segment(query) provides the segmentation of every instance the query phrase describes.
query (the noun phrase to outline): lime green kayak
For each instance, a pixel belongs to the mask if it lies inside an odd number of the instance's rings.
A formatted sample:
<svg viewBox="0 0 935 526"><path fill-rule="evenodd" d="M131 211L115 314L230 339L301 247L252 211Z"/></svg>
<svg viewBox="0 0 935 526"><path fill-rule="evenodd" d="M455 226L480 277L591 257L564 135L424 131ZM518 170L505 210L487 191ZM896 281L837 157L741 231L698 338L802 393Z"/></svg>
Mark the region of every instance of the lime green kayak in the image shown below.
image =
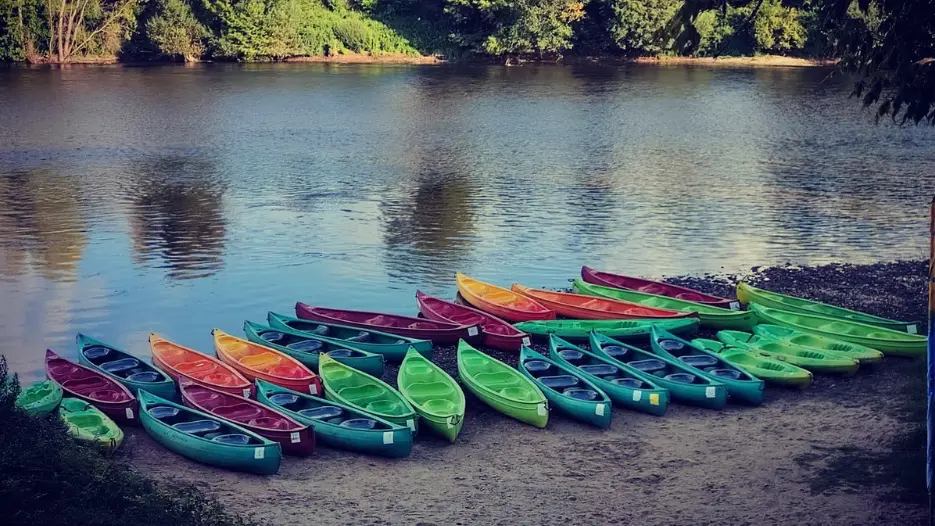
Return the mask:
<svg viewBox="0 0 935 526"><path fill-rule="evenodd" d="M788 312L833 318L880 327L911 334L917 334L920 326L916 323L893 320L819 302L781 294L757 288L745 283L739 283L737 287L737 299L745 304L755 303L761 306L783 310Z"/></svg>
<svg viewBox="0 0 935 526"><path fill-rule="evenodd" d="M531 380L515 369L474 348L462 340L458 343L457 360L459 375L465 388L490 407L503 414L539 428L544 428L548 422L549 411L546 397Z"/></svg>
<svg viewBox="0 0 935 526"><path fill-rule="evenodd" d="M690 336L696 333L700 325L700 319L692 318L665 319L592 320L547 320L523 322L515 324L516 328L538 339L548 339L550 333L569 341L587 341L592 331L620 340L629 341L648 341L651 329L654 325L663 328L671 333L686 336Z"/></svg>
<svg viewBox="0 0 935 526"><path fill-rule="evenodd" d="M465 409L465 397L460 387L454 379L443 370L414 349L410 349L400 367L397 380L400 393L406 398L428 427L451 442L455 441L463 425Z"/></svg>
<svg viewBox="0 0 935 526"><path fill-rule="evenodd" d="M858 370L859 362L851 357L831 351L821 351L785 342L764 338L748 333L740 331L720 331L717 335L718 339L728 346L756 353L762 356L766 353L772 358L792 364L818 373L839 374L851 375Z"/></svg>
<svg viewBox="0 0 935 526"><path fill-rule="evenodd" d="M124 436L122 431L115 422L94 406L82 400L74 398L63 398L59 407L59 415L66 425L70 434L79 440L99 445L112 450L116 449L121 443Z"/></svg>
<svg viewBox="0 0 935 526"><path fill-rule="evenodd" d="M29 414L35 416L42 416L50 414L58 406L61 401L63 396L63 392L60 386L56 383L50 380L35 383L21 392L16 399L15 404Z"/></svg>
<svg viewBox="0 0 935 526"><path fill-rule="evenodd" d="M324 385L326 398L347 405L396 424L408 426L415 434L417 430L418 416L407 400L395 389L381 380L342 363L325 354L319 357L319 374Z"/></svg>
<svg viewBox="0 0 935 526"><path fill-rule="evenodd" d="M828 317L795 313L767 307L752 303L750 308L756 313L761 323L778 325L865 346L881 351L886 355L917 357L926 355L927 337L880 327Z"/></svg>
<svg viewBox="0 0 935 526"><path fill-rule="evenodd" d="M696 346L718 355L730 363L741 368L750 374L769 383L800 388L804 389L811 385L813 378L812 373L804 369L774 358L768 353L763 352L757 353L728 346L720 341L707 339L694 339L691 343Z"/></svg>
<svg viewBox="0 0 935 526"><path fill-rule="evenodd" d="M680 312L689 312L698 314L701 326L716 329L751 329L756 323L756 318L753 312L726 309L664 296L635 291L602 286L593 284L578 279L573 282L573 289L578 293L634 303L648 307L659 308Z"/></svg>
<svg viewBox="0 0 935 526"><path fill-rule="evenodd" d="M883 360L883 353L875 349L854 343L850 343L826 337L808 333L777 325L762 324L754 327L754 334L760 337L798 345L820 351L831 351L859 361L861 365L878 363Z"/></svg>

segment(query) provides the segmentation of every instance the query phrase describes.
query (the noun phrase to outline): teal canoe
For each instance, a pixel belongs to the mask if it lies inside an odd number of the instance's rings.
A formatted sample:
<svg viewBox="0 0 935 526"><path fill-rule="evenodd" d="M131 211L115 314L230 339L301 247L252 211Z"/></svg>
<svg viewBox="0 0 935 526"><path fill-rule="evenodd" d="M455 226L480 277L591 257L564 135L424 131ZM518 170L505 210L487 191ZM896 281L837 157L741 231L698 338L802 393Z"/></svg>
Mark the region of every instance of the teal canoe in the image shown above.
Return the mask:
<svg viewBox="0 0 935 526"><path fill-rule="evenodd" d="M692 344L718 355L734 365L743 369L750 374L768 383L803 389L811 385L813 378L812 372L773 357L767 352L755 352L727 345L717 340L699 338L692 340Z"/></svg>
<svg viewBox="0 0 935 526"><path fill-rule="evenodd" d="M761 338L798 345L807 348L822 351L831 351L858 360L861 365L882 363L884 356L882 352L862 345L847 342L776 325L761 324L754 327L754 334Z"/></svg>
<svg viewBox="0 0 935 526"><path fill-rule="evenodd" d="M659 416L666 414L669 401L669 392L645 376L637 374L630 368L590 352L552 335L549 342L550 358L570 368L600 388L616 404L639 411Z"/></svg>
<svg viewBox="0 0 935 526"><path fill-rule="evenodd" d="M742 369L728 362L716 354L697 347L687 341L660 329L654 328L651 343L653 352L670 359L679 361L690 368L694 373L722 383L727 387L729 395L732 399L754 405L758 405L763 402L765 385L763 381L754 377Z"/></svg>
<svg viewBox="0 0 935 526"><path fill-rule="evenodd" d="M454 442L463 426L466 404L464 394L457 382L442 369L413 349L410 349L400 367L397 378L397 384L400 392L420 416L423 422L432 430L450 442Z"/></svg>
<svg viewBox="0 0 935 526"><path fill-rule="evenodd" d="M402 458L410 455L413 443L413 434L410 428L393 423L338 402L295 391L258 379L256 383L257 400L312 428L314 432L316 442L338 449L391 458Z"/></svg>
<svg viewBox="0 0 935 526"><path fill-rule="evenodd" d="M515 369L478 350L461 340L458 345L457 360L459 375L465 388L484 403L502 414L542 429L547 425L549 415L548 402L545 396L531 380Z"/></svg>
<svg viewBox="0 0 935 526"><path fill-rule="evenodd" d="M63 397L63 392L61 388L57 383L50 380L47 380L35 383L22 391L16 398L15 404L28 414L35 416L41 416L48 415L57 408Z"/></svg>
<svg viewBox="0 0 935 526"><path fill-rule="evenodd" d="M549 320L522 322L515 324L516 328L538 339L548 340L549 336L553 334L563 339L571 341L588 341L591 331L596 331L607 336L620 340L633 341L648 341L652 326L659 326L674 334L686 336L692 336L697 332L700 325L700 319L693 318L667 319L589 320Z"/></svg>
<svg viewBox="0 0 935 526"><path fill-rule="evenodd" d="M282 454L280 445L235 424L156 396L142 389L138 396L140 407L140 421L145 430L154 440L170 450L197 462L227 469L266 475L275 474L279 468Z"/></svg>
<svg viewBox="0 0 935 526"><path fill-rule="evenodd" d="M592 332L590 336L590 345L592 353L610 360L616 364L627 367L637 376L651 381L668 390L672 399L684 404L714 409L720 409L726 405L728 397L727 387L722 383L697 374L693 370L677 361L669 359L624 343L597 332Z"/></svg>
<svg viewBox="0 0 935 526"><path fill-rule="evenodd" d="M381 380L337 361L323 354L320 358L319 373L324 385L326 398L350 406L398 425L406 425L415 434L418 429L418 416L407 400L395 389Z"/></svg>
<svg viewBox="0 0 935 526"><path fill-rule="evenodd" d="M143 389L156 396L172 400L177 399L177 388L175 382L162 371L143 360L133 356L110 345L79 333L76 338L79 363L111 377L128 388L134 394Z"/></svg>
<svg viewBox="0 0 935 526"><path fill-rule="evenodd" d="M536 384L548 400L551 407L577 420L603 429L610 426L611 420L612 401L601 389L578 373L572 368L545 357L526 346L521 346L518 369Z"/></svg>
<svg viewBox="0 0 935 526"><path fill-rule="evenodd" d="M245 320L243 329L248 340L277 350L297 360L314 371L318 373L319 357L323 353L342 363L378 378L382 376L384 368L384 359L383 355L360 350L350 346L323 339L285 327L275 329L271 327Z"/></svg>

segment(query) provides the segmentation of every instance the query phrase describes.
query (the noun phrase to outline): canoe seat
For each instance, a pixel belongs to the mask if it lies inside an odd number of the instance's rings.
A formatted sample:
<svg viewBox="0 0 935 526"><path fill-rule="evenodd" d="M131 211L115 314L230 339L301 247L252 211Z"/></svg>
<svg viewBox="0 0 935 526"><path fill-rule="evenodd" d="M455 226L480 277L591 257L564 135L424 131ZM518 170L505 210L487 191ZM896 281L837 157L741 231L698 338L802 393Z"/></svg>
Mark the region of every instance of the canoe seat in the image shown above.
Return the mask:
<svg viewBox="0 0 935 526"><path fill-rule="evenodd" d="M651 373L666 369L666 363L661 360L655 359L647 359L645 360L634 361L627 364L630 366L644 372Z"/></svg>
<svg viewBox="0 0 935 526"><path fill-rule="evenodd" d="M432 376L434 369L422 363L417 362L412 364L408 364L405 369L405 373L410 376Z"/></svg>
<svg viewBox="0 0 935 526"><path fill-rule="evenodd" d="M569 397L580 400L589 401L596 401L602 399L599 393L590 389L574 388L564 389L563 394Z"/></svg>
<svg viewBox="0 0 935 526"><path fill-rule="evenodd" d="M354 429L367 430L376 429L379 425L377 421L371 419L365 418L356 418L350 419L344 421L339 424L340 426Z"/></svg>
<svg viewBox="0 0 935 526"><path fill-rule="evenodd" d="M560 391L566 389L578 386L581 383L579 379L571 375L562 375L558 376L544 376L537 379L544 385L552 389Z"/></svg>
<svg viewBox="0 0 935 526"><path fill-rule="evenodd" d="M263 416L257 418L253 418L245 421L248 425L266 429L287 430L294 428L295 426L287 420L281 417Z"/></svg>
<svg viewBox="0 0 935 526"><path fill-rule="evenodd" d="M87 397L97 401L108 402L119 402L127 399L127 395L121 390L115 389L109 386L105 388L94 390L84 393Z"/></svg>
<svg viewBox="0 0 935 526"><path fill-rule="evenodd" d="M737 380L741 379L743 376L741 372L733 369L714 369L709 373L716 377L721 378Z"/></svg>
<svg viewBox="0 0 935 526"><path fill-rule="evenodd" d="M208 433L220 431L222 427L220 423L212 420L197 420L193 421L181 422L171 426L175 429L184 433L194 435L202 435Z"/></svg>
<svg viewBox="0 0 935 526"><path fill-rule="evenodd" d="M175 367L178 371L187 375L199 375L211 373L218 369L218 365L212 361L204 359L200 359L192 361L177 364Z"/></svg>
<svg viewBox="0 0 935 526"><path fill-rule="evenodd" d="M520 387L508 387L500 390L499 394L504 397L515 400L524 401L537 401L541 396L541 394L524 386Z"/></svg>
<svg viewBox="0 0 935 526"><path fill-rule="evenodd" d="M99 365L100 368L108 373L115 374L131 370L140 366L140 361L133 358L125 358L103 363Z"/></svg>
<svg viewBox="0 0 935 526"><path fill-rule="evenodd" d="M175 407L169 406L154 406L147 411L153 417L158 420L168 423L173 419L179 416L181 410Z"/></svg>
<svg viewBox="0 0 935 526"><path fill-rule="evenodd" d="M340 397L356 404L363 404L375 398L379 398L385 393L385 389L380 386L373 384L366 384L361 386L347 387L338 390L337 393Z"/></svg>
<svg viewBox="0 0 935 526"><path fill-rule="evenodd" d="M610 356L616 359L621 360L626 358L633 353L630 349L615 345L611 345L603 348L604 352Z"/></svg>
<svg viewBox="0 0 935 526"><path fill-rule="evenodd" d="M212 407L216 406L218 401L222 400L222 396L219 394L203 388L199 386L192 386L191 388L187 388L188 394L197 405L201 406Z"/></svg>
<svg viewBox="0 0 935 526"><path fill-rule="evenodd" d="M381 314L365 320L363 323L366 324L381 326L386 326L395 327L399 324L396 319L387 317L387 316Z"/></svg>
<svg viewBox="0 0 935 526"><path fill-rule="evenodd" d="M264 371L272 368L279 364L281 360L280 357L270 352L262 352L257 354L246 356L239 360L241 364L249 368Z"/></svg>
<svg viewBox="0 0 935 526"><path fill-rule="evenodd" d="M456 404L450 400L441 398L425 400L421 405L425 411L436 414L442 414L442 415L454 413L457 408Z"/></svg>
<svg viewBox="0 0 935 526"><path fill-rule="evenodd" d="M99 360L106 357L111 353L111 349L103 346L92 346L84 349L83 353L86 358L95 363Z"/></svg>
<svg viewBox="0 0 935 526"><path fill-rule="evenodd" d="M371 341L372 338L370 333L365 331L360 331L359 333L353 336L346 338L346 341L357 342L362 343Z"/></svg>
<svg viewBox="0 0 935 526"><path fill-rule="evenodd" d="M524 362L523 367L534 376L539 376L548 372L552 370L553 365L543 360L531 360Z"/></svg>
<svg viewBox="0 0 935 526"><path fill-rule="evenodd" d="M249 436L242 434L236 433L238 434L224 434L213 437L210 441L230 445L246 445L250 443L251 439Z"/></svg>
<svg viewBox="0 0 935 526"><path fill-rule="evenodd" d="M469 368L476 369L486 366L491 361L481 356L465 356L463 359L464 364Z"/></svg>
<svg viewBox="0 0 935 526"><path fill-rule="evenodd" d="M265 331L260 333L259 334L260 338L267 342L274 344L280 344L284 342L288 339L287 335L281 332L275 331Z"/></svg>
<svg viewBox="0 0 935 526"><path fill-rule="evenodd" d="M363 406L367 412L376 413L391 414L400 410L403 406L401 402L397 400L377 400L370 402Z"/></svg>
<svg viewBox="0 0 935 526"><path fill-rule="evenodd" d="M300 410L297 413L305 417L318 420L328 420L340 417L345 413L344 409L334 406L322 406L318 407Z"/></svg>
<svg viewBox="0 0 935 526"><path fill-rule="evenodd" d="M575 349L563 349L559 351L558 350L558 354L567 361L573 364L577 364L582 361L585 357L583 353Z"/></svg>
<svg viewBox="0 0 935 526"><path fill-rule="evenodd" d="M697 377L694 375L686 373L674 373L674 374L665 375L664 379L676 382L690 384L695 383Z"/></svg>
<svg viewBox="0 0 935 526"><path fill-rule="evenodd" d="M700 368L705 367L710 367L718 365L719 361L718 359L712 356L704 355L686 355L679 357L679 360L685 364Z"/></svg>
<svg viewBox="0 0 935 526"><path fill-rule="evenodd" d="M222 406L217 407L212 410L213 413L226 419L241 422L260 416L264 413L259 407L246 403L239 403L234 405Z"/></svg>
<svg viewBox="0 0 935 526"><path fill-rule="evenodd" d="M127 380L135 382L146 383L153 383L161 381L163 378L159 373L152 371L144 371L142 372L135 373L126 377Z"/></svg>
<svg viewBox="0 0 935 526"><path fill-rule="evenodd" d="M285 393L277 393L268 397L269 401L275 405L287 407L298 402L299 400L299 396L293 394Z"/></svg>
<svg viewBox="0 0 935 526"><path fill-rule="evenodd" d="M300 352L311 353L317 353L321 352L325 345L323 342L316 340L309 339L307 340L303 340L297 341L286 346L288 349Z"/></svg>
<svg viewBox="0 0 935 526"><path fill-rule="evenodd" d="M634 389L647 389L651 388L651 386L638 379L632 378L616 378L610 381L613 384Z"/></svg>
<svg viewBox="0 0 935 526"><path fill-rule="evenodd" d="M609 364L591 364L587 365L583 365L579 366L579 369L584 372L600 377L618 374L619 370L617 367Z"/></svg>
<svg viewBox="0 0 935 526"><path fill-rule="evenodd" d="M580 308L599 310L605 310L602 308L605 304L605 302L599 299L591 299L584 302L579 305Z"/></svg>
<svg viewBox="0 0 935 526"><path fill-rule="evenodd" d="M658 341L658 345L667 351L678 351L682 350L686 348L686 344L680 341L671 339L661 339Z"/></svg>
<svg viewBox="0 0 935 526"><path fill-rule="evenodd" d="M295 379L308 377L309 373L303 368L293 363L284 361L276 366L271 368L267 371L270 375L285 378L295 378Z"/></svg>
<svg viewBox="0 0 935 526"><path fill-rule="evenodd" d="M454 393L454 388L449 384L445 382L431 382L427 383L414 383L408 386L409 395L414 399L418 401L434 398L443 398Z"/></svg>
<svg viewBox="0 0 935 526"><path fill-rule="evenodd" d="M71 376L83 371L71 363L63 361L57 361L49 364L49 373L54 377Z"/></svg>
<svg viewBox="0 0 935 526"><path fill-rule="evenodd" d="M503 371L497 372L489 372L479 373L474 376L475 380L480 384L496 391L498 390L517 385L519 381L513 374Z"/></svg>
<svg viewBox="0 0 935 526"><path fill-rule="evenodd" d="M432 330L437 328L436 324L429 322L413 322L406 327L413 329L421 329Z"/></svg>
<svg viewBox="0 0 935 526"><path fill-rule="evenodd" d="M111 387L111 384L104 379L96 376L67 380L62 383L62 387L80 394L86 394L91 391Z"/></svg>
<svg viewBox="0 0 935 526"><path fill-rule="evenodd" d="M336 349L325 353L329 356L333 358L358 358L365 356L361 352L350 349Z"/></svg>
<svg viewBox="0 0 935 526"><path fill-rule="evenodd" d="M243 384L243 381L236 376L225 372L219 372L217 373L207 374L199 377L201 380L208 384L222 386L238 386Z"/></svg>

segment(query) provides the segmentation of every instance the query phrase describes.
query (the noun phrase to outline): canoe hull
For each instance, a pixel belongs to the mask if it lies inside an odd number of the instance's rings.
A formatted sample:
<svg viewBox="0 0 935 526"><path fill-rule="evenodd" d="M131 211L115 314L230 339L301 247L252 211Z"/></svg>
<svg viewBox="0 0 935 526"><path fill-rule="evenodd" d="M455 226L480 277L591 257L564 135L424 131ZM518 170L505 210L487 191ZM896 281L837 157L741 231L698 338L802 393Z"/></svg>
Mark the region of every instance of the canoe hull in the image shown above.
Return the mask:
<svg viewBox="0 0 935 526"><path fill-rule="evenodd" d="M473 348L465 342L459 343L457 360L459 375L465 388L481 401L498 412L534 427L543 428L547 425L549 414L548 401L536 385L519 371ZM467 355L484 362L483 367L488 367L481 374L492 368L496 370L495 374L501 377L501 382L507 378L511 388L530 395L528 400L521 400L517 397L509 398L503 395L501 391L495 391L485 386L475 378L479 366L475 364L469 365Z"/></svg>
<svg viewBox="0 0 935 526"><path fill-rule="evenodd" d="M522 308L516 307L514 302L506 301L506 299L516 299L517 295L512 291L473 279L460 273L456 273L456 283L459 296L468 304L484 312L513 323L540 320L551 320L556 318L555 313L534 301L529 303ZM493 291L502 296L505 301L501 303L488 300L484 296L484 291L489 292Z"/></svg>
<svg viewBox="0 0 935 526"><path fill-rule="evenodd" d="M462 315L475 316L481 320L481 341L484 346L509 352L518 352L524 344L529 344L528 335L517 329L505 321L481 310L431 297L417 290L416 297L420 312L428 319L452 323L457 322L450 317L446 316L433 306L437 304L443 304L449 309Z"/></svg>
<svg viewBox="0 0 935 526"><path fill-rule="evenodd" d="M266 346L249 343L245 340L227 334L215 328L212 332L214 337L216 356L224 363L239 373L250 382L254 382L259 379L297 391L309 393L313 395L321 395L323 390L320 378L295 359ZM276 356L280 364L287 364L305 376L297 378L269 374L261 370L246 365L227 349L226 346L230 341L239 342L244 345L251 345L249 353L242 356L244 360L256 352L271 353Z"/></svg>
<svg viewBox="0 0 935 526"><path fill-rule="evenodd" d="M119 447L124 437L123 432L115 422L94 406L78 399L68 399L58 408L59 417L64 421L70 435L78 440L96 445L112 451ZM93 431L80 425L82 420L87 422L88 417L96 420ZM103 427L108 431L101 433L97 428Z"/></svg>
<svg viewBox="0 0 935 526"><path fill-rule="evenodd" d="M579 374L551 359L524 347L521 351L519 371L536 384L549 402L550 407L571 418L602 429L607 429L611 425L612 411L612 402L602 390ZM548 362L564 373L577 377L586 386L602 395L602 399L597 401L586 401L566 396L544 385L522 365L524 361L529 359L540 360Z"/></svg>
<svg viewBox="0 0 935 526"><path fill-rule="evenodd" d="M200 385L250 399L253 395L253 385L234 369L215 357L207 355L169 341L155 334L150 334L149 340L152 358L152 363L156 368L160 369L178 385L183 378ZM208 381L204 381L200 378L180 371L173 365L162 359L163 352L171 355L170 351L176 352L181 356L194 360L210 362L215 368L210 376L219 376L213 372L221 371L224 377L231 380L230 385L225 385Z"/></svg>
<svg viewBox="0 0 935 526"><path fill-rule="evenodd" d="M172 399L177 398L176 384L170 377L158 382L140 382L131 380L110 374L90 361L83 352L85 348L91 345L99 345L112 349L119 356L136 358L129 354L97 340L79 334L76 339L78 348L78 361L80 364L98 371L102 374L109 376L125 386L135 395L142 389L163 398ZM165 372L158 368L153 367L152 369L166 376Z"/></svg>
<svg viewBox="0 0 935 526"><path fill-rule="evenodd" d="M60 386L55 382L51 380L46 380L32 385L23 390L17 398L16 405L29 415L36 416L44 416L52 413L59 405L63 397L63 392Z"/></svg>
<svg viewBox="0 0 935 526"><path fill-rule="evenodd" d="M547 340L551 333L563 339L571 341L588 341L591 331L595 331L618 340L631 341L648 341L652 326L659 326L674 334L686 336L694 335L698 330L700 322L697 318L682 318L673 320L640 319L628 320L562 320L527 322L517 324L517 328L531 335L536 340Z"/></svg>
<svg viewBox="0 0 935 526"><path fill-rule="evenodd" d="M651 293L704 304L720 308L731 309L738 307L737 301L708 294L689 288L658 281L598 271L583 265L581 272L582 279L589 283L603 286Z"/></svg>
<svg viewBox="0 0 935 526"><path fill-rule="evenodd" d="M400 426L409 427L415 436L418 430L418 415L409 403L401 393L382 380L352 369L326 356L321 358L322 368L321 372L324 383L325 398L353 408L361 412L371 415ZM399 403L400 410L393 413L371 410L358 404L339 393L343 386L350 383L356 384L352 387L360 387L364 385L375 386L379 393L379 399L383 401L388 400L395 404ZM349 372L356 374L354 381L347 382Z"/></svg>
<svg viewBox="0 0 935 526"><path fill-rule="evenodd" d="M721 341L701 339L695 339L690 342L696 346L717 354L730 363L744 370L749 374L770 384L801 389L809 387L813 381L813 376L810 371L780 360L735 348L727 347Z"/></svg>
<svg viewBox="0 0 935 526"><path fill-rule="evenodd" d="M621 320L642 318L663 319L675 319L689 317L697 317L697 315L647 307L640 305L622 301L577 294L563 293L534 289L514 284L511 290L536 301L557 314L568 318L588 320ZM592 301L600 301L605 308L598 308L576 305L575 302L583 302L588 299Z"/></svg>
<svg viewBox="0 0 935 526"><path fill-rule="evenodd" d="M877 364L883 361L883 353L874 349L860 345L846 342L775 325L757 325L754 329L754 334L761 337L790 343L813 349L836 352L852 358L858 360L861 366Z"/></svg>
<svg viewBox="0 0 935 526"><path fill-rule="evenodd" d="M295 359L313 371L317 373L319 364L319 353L299 352L282 345L272 343L262 338L258 332L254 329L255 325L250 322L245 322L244 331L248 341L269 347ZM370 353L370 356L332 357L340 362L371 375L378 377L382 376L384 368L384 359L382 355ZM299 331L295 331L287 327L274 329L276 330L303 337L308 337ZM339 344L317 338L308 338L341 348L353 349L352 347Z"/></svg>
<svg viewBox="0 0 935 526"><path fill-rule="evenodd" d="M345 319L335 318L321 312L316 308L297 302L295 308L297 318L363 328L367 330L375 330L410 338L428 340L436 344L453 344L462 339L468 340L475 339L481 333L476 326L465 327L448 324L452 327L434 329L428 329L405 327L395 327L383 325L376 325L365 321L366 316L374 317L380 315L379 313L366 313L355 311L342 311L353 314L362 319ZM416 323L425 320L393 315L385 315L392 318L409 321Z"/></svg>
<svg viewBox="0 0 935 526"><path fill-rule="evenodd" d="M859 363L856 359L845 355L827 351L819 351L769 339L762 339L744 332L734 331L718 331L717 336L718 340L722 343L785 362L816 373L852 375L858 371Z"/></svg>
<svg viewBox="0 0 935 526"><path fill-rule="evenodd" d="M68 361L47 349L46 354L46 375L62 389L64 395L82 400L94 406L112 420L119 424L137 424L139 411L137 399L126 387L109 376L98 372L93 369ZM71 379L84 379L92 378L103 379L113 391L122 393L122 400L113 402L99 399L91 396L83 394L63 384ZM78 369L69 376L64 376L55 370L58 363L66 364Z"/></svg>
<svg viewBox="0 0 935 526"><path fill-rule="evenodd" d="M397 376L398 391L406 400L429 428L451 442L455 441L463 425L466 403L463 392L457 382L449 374L416 351L412 349L403 361Z"/></svg>
<svg viewBox="0 0 935 526"><path fill-rule="evenodd" d="M503 399L499 397L490 396L486 391L480 388L473 382L464 380L463 386L482 402L501 414L538 428L544 428L548 423L548 408L546 403L518 403Z"/></svg>

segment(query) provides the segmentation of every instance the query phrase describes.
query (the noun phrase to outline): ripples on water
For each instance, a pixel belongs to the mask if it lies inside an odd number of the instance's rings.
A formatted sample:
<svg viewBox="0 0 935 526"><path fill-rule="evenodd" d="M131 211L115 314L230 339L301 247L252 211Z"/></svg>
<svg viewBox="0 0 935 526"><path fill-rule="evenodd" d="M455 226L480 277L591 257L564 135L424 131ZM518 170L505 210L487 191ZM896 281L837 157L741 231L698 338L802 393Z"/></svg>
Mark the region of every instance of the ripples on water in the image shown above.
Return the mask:
<svg viewBox="0 0 935 526"><path fill-rule="evenodd" d="M211 327L237 332L244 318L262 321L268 309L288 312L295 301L413 313L415 288L451 297L456 269L508 286L513 281L548 287L562 286L583 264L649 276L720 271L776 263L864 262L925 255L927 198L935 188L935 146L930 130L877 125L846 96L848 85L820 70L757 69L541 67L493 68L338 67L323 65L211 65L203 67L0 69L0 328L5 336L0 347L15 370L35 377L46 345L73 354L73 333L81 330L146 356L149 330L209 352Z"/></svg>

